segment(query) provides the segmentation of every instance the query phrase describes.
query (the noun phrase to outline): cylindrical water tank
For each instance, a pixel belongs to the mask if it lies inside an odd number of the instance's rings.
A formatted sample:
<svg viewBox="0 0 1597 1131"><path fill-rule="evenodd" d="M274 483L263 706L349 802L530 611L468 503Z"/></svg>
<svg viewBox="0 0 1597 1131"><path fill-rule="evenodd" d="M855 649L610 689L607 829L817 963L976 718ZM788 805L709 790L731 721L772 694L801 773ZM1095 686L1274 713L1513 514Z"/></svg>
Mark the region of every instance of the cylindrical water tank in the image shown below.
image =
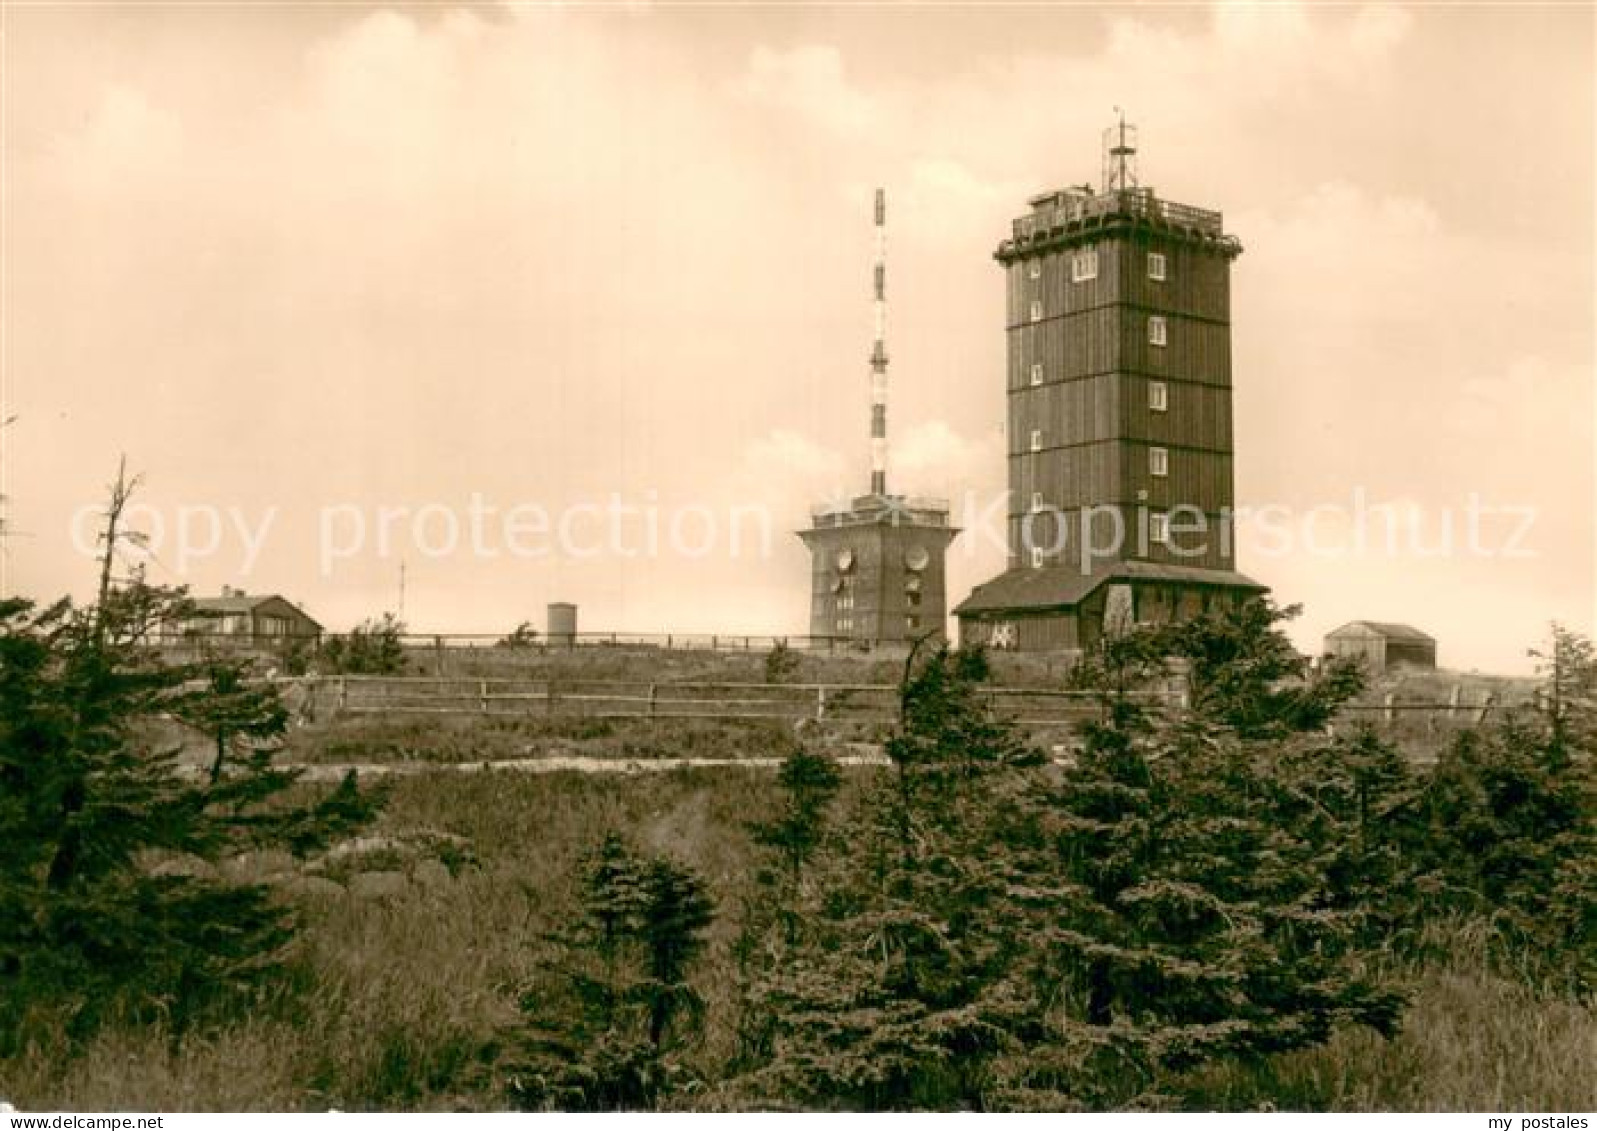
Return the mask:
<svg viewBox="0 0 1597 1131"><path fill-rule="evenodd" d="M571 603L561 602L552 602L547 605L547 638L551 644L570 646L574 644L577 632L577 606Z"/></svg>

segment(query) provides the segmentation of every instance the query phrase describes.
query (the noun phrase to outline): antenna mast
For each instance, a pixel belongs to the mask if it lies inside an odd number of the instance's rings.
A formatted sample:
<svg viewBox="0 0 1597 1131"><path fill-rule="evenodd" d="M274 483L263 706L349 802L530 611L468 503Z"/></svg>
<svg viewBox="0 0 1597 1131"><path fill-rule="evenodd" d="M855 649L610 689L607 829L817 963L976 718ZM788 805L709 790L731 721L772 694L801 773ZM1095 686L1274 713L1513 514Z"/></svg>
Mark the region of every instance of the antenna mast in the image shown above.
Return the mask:
<svg viewBox="0 0 1597 1131"><path fill-rule="evenodd" d="M874 343L870 358L871 378L871 492L877 495L885 495L887 452L886 415L888 373L888 358L885 346L886 312L885 285L886 255L885 224L885 189L876 188L874 205L875 243L874 270Z"/></svg>
<svg viewBox="0 0 1597 1131"><path fill-rule="evenodd" d="M1137 160L1137 127L1126 123L1123 110L1117 106L1115 110L1118 117L1118 124L1105 130L1103 134L1103 192L1110 193L1135 189L1138 185Z"/></svg>

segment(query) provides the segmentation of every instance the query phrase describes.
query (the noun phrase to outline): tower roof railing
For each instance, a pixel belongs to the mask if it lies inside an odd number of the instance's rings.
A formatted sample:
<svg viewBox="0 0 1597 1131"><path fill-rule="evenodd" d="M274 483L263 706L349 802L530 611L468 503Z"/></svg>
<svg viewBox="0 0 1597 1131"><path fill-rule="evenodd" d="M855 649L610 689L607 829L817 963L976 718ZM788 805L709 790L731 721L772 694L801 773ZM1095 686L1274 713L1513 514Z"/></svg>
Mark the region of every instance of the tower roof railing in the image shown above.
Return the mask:
<svg viewBox="0 0 1597 1131"><path fill-rule="evenodd" d="M863 496L848 502L833 502L817 504L811 507L811 517L821 525L843 525L880 522L884 517L897 516L906 520L930 520L937 525L946 524L950 508L948 499L926 496Z"/></svg>
<svg viewBox="0 0 1597 1131"><path fill-rule="evenodd" d="M1020 241L1089 221L1121 216L1152 221L1195 230L1202 235L1219 238L1224 236L1222 212L1159 199L1150 188L1133 188L1095 194L1080 190L1068 189L1034 198L1032 213L1014 220L1012 227L1014 239Z"/></svg>

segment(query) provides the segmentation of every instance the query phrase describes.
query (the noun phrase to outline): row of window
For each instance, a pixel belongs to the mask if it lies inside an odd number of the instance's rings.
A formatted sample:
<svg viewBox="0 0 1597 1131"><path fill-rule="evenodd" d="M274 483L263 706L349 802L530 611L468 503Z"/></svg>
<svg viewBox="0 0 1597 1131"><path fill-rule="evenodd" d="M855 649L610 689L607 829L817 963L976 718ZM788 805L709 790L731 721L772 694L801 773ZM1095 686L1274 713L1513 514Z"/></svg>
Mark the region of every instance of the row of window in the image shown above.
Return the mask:
<svg viewBox="0 0 1597 1131"><path fill-rule="evenodd" d="M1148 474L1162 480L1171 473L1171 453L1162 447L1149 447L1148 452ZM1032 450L1039 453L1043 448L1043 433L1039 430L1032 430ZM1032 491L1032 511L1043 511L1043 494L1037 490Z"/></svg>
<svg viewBox="0 0 1597 1131"><path fill-rule="evenodd" d="M1151 513L1149 517L1148 537L1151 544L1166 545L1169 541L1169 516L1161 513ZM1033 568L1042 568L1045 563L1045 551L1039 547L1032 547L1031 552L1031 564Z"/></svg>
<svg viewBox="0 0 1597 1131"><path fill-rule="evenodd" d="M1166 383L1162 381L1149 381L1148 386L1148 408L1152 411L1163 412L1168 410L1168 391ZM1044 383L1045 369L1041 362L1030 365L1030 385L1034 387L1040 386Z"/></svg>
<svg viewBox="0 0 1597 1131"><path fill-rule="evenodd" d="M1075 284L1098 278L1098 253L1096 249L1086 249L1073 255L1071 261L1071 279ZM1168 268L1166 256L1162 253L1148 252L1146 259L1147 278L1154 281L1166 281ZM1042 263L1040 259L1033 259L1029 262L1028 275L1033 280L1041 279Z"/></svg>
<svg viewBox="0 0 1597 1131"><path fill-rule="evenodd" d="M851 617L840 617L835 621L834 628L836 634L841 635L853 632L853 622ZM911 631L921 628L922 618L917 614L908 614L905 619L906 629Z"/></svg>
<svg viewBox="0 0 1597 1131"><path fill-rule="evenodd" d="M1148 384L1148 407L1150 411L1163 412L1168 411L1168 389L1164 382L1155 381ZM1043 430L1033 429L1030 435L1030 451L1035 452L1041 451L1043 447ZM1154 474L1164 474L1161 470ZM1157 448L1153 451L1164 451ZM1040 383L1034 380L1033 384Z"/></svg>
<svg viewBox="0 0 1597 1131"><path fill-rule="evenodd" d="M1149 315L1147 322L1148 344L1164 348L1168 343L1168 328L1167 319L1160 315ZM1042 321L1044 315L1043 303L1039 300L1032 300L1029 309L1029 321L1034 323Z"/></svg>

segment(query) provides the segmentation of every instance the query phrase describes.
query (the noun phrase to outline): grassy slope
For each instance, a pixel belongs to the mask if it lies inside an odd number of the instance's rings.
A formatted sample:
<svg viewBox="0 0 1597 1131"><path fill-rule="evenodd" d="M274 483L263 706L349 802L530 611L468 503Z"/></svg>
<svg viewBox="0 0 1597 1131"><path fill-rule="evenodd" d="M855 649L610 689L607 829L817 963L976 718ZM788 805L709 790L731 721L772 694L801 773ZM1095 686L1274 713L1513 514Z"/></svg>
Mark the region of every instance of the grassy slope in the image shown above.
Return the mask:
<svg viewBox="0 0 1597 1131"><path fill-rule="evenodd" d="M0 1093L21 1106L90 1110L162 1109L491 1108L499 1104L499 1085L490 1068L497 1028L514 1018L516 991L541 933L560 921L573 901L572 878L578 855L608 828L622 829L650 848L668 851L709 877L723 912L698 980L709 998L708 1063L725 1053L730 1041L732 970L729 947L752 859L744 822L761 817L772 803L768 772L750 769L625 777L487 775L412 778L400 782L384 824L393 828L434 827L470 837L481 863L444 889L414 890L392 903L341 902L315 913L299 945L308 993L210 1036L174 1041L152 1032L111 1032L66 1066L46 1053L0 1066ZM1588 1006L1538 997L1491 974L1465 937L1445 965L1415 973L1416 999L1403 1035L1390 1043L1363 1033L1343 1033L1329 1047L1283 1058L1258 1071L1218 1070L1195 1082L1196 1103L1217 1108L1550 1110L1597 1108L1588 1068L1597 1046L1597 1018Z"/></svg>

